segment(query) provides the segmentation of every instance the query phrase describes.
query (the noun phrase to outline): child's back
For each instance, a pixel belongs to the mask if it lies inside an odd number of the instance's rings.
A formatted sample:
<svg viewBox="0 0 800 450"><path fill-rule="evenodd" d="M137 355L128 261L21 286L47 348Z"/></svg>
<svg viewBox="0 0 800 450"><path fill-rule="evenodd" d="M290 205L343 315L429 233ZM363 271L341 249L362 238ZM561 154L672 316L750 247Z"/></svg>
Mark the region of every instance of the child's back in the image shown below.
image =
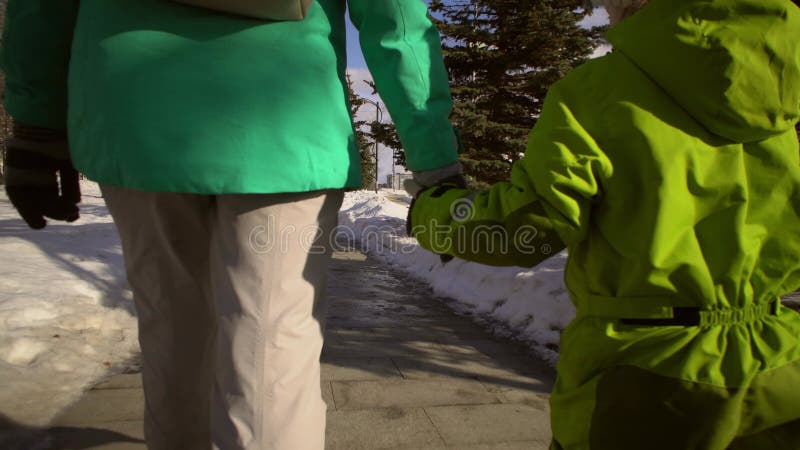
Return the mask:
<svg viewBox="0 0 800 450"><path fill-rule="evenodd" d="M551 400L555 449L800 449L800 314L780 307L780 296L800 288L800 161L795 129L800 109L800 10L788 0L651 0L647 7L609 32L616 52L578 68L551 89L524 158L514 165L511 182L496 185L487 193L471 194L475 209L470 220L502 224L510 231L526 220L551 226L570 250L566 279L578 316L562 334L558 381ZM415 227L443 219L434 212L466 193L440 190L422 194L412 212ZM455 221L451 228L469 229L469 223Z"/></svg>

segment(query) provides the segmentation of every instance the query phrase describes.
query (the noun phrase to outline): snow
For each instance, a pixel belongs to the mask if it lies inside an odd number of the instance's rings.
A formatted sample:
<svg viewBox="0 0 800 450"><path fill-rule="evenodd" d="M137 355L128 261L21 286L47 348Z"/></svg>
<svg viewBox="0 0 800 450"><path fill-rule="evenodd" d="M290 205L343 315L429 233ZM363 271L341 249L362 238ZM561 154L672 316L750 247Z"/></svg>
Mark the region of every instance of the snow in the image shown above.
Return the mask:
<svg viewBox="0 0 800 450"><path fill-rule="evenodd" d="M95 184L84 181L81 219L73 224L52 222L43 230L30 230L19 218L4 193L0 193L0 357L0 418L22 425L35 426L46 425L61 411L79 398L85 390L112 374L120 372L134 362L138 354L136 322L131 294L125 278L121 249L114 225ZM435 295L442 297L459 313L469 315L500 333L524 341L551 362L555 362L560 332L575 314L562 280L566 255L560 254L532 269L489 267L456 259L443 265L438 256L421 248L415 240L405 235L405 219L411 198L401 191L357 192L347 193L340 215L339 233L373 257L431 285Z"/></svg>
<svg viewBox="0 0 800 450"><path fill-rule="evenodd" d="M87 182L82 185L84 194L81 219L73 224L51 223L43 230L30 230L18 217L4 193L0 193L0 317L0 380L4 381L0 394L0 414L19 424L30 425L46 425L60 411L81 396L84 389L94 384L109 373L123 369L139 353L131 295L125 279L120 246L111 218L101 198L97 185Z"/></svg>
<svg viewBox="0 0 800 450"><path fill-rule="evenodd" d="M367 191L355 191L347 194L339 216L340 228L348 240L373 257L431 285L435 295L455 301L447 303L460 313L472 315L475 319L493 328L498 333L526 342L541 356L552 364L556 362L560 333L576 314L563 281L567 255L562 252L533 268L509 267L492 267L456 259L442 265L440 257L418 246L416 240L405 235L405 220L410 199L404 192L383 190L378 193Z"/></svg>

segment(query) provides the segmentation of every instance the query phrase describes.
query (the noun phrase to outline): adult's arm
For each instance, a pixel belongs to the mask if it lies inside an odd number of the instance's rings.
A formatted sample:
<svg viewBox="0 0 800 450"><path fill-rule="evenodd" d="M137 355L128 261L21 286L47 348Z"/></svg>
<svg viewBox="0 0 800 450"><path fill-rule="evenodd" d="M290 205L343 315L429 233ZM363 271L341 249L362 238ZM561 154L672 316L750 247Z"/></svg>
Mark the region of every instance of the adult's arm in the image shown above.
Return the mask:
<svg viewBox="0 0 800 450"><path fill-rule="evenodd" d="M71 44L80 0L8 0L5 26L0 57L6 83L4 104L6 109L16 121L27 125L57 129L66 129L67 99L67 83Z"/></svg>
<svg viewBox="0 0 800 450"><path fill-rule="evenodd" d="M449 118L452 108L448 77L443 61L440 35L428 17L426 4L421 0L348 0L351 20L359 31L361 47L377 88L393 119L405 151L409 169L415 172L427 171L454 164L458 161L455 136Z"/></svg>

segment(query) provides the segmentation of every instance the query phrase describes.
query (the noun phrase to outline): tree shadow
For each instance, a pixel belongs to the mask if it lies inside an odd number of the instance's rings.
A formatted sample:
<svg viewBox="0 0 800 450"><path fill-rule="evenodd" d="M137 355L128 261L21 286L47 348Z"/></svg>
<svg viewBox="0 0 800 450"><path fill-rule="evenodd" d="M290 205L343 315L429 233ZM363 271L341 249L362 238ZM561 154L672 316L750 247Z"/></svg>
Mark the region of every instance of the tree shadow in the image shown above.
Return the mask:
<svg viewBox="0 0 800 450"><path fill-rule="evenodd" d="M323 351L323 362L337 367L347 367L378 376L386 376L386 365L375 365L375 359L390 359L402 377L417 379L439 379L454 378L480 381L495 388L527 391L543 394L551 392L556 372L535 355L525 344L497 336L474 322L472 318L458 315L441 299L437 299L428 285L394 272L382 263L368 258L356 259L333 259L331 264L328 291L329 311L327 319L326 342Z"/></svg>
<svg viewBox="0 0 800 450"><path fill-rule="evenodd" d="M144 440L122 433L105 429L85 427L75 427L63 426L47 428L32 427L16 423L7 417L0 414L0 448L7 450L33 450L44 449L65 450L93 448L98 446L116 443L139 443L144 444Z"/></svg>
<svg viewBox="0 0 800 450"><path fill-rule="evenodd" d="M104 307L122 309L135 316L135 307L128 294L129 289L125 272L120 245L115 226L110 222L93 222L83 223L79 222L68 224L50 221L44 230L32 230L20 219L0 220L0 238L9 238L22 240L34 245L52 262L62 269L74 275L100 292L99 302ZM83 204L80 211L84 217L94 216L105 217L110 215L103 205ZM82 267L82 263L92 265L101 268L90 270Z"/></svg>
<svg viewBox="0 0 800 450"><path fill-rule="evenodd" d="M47 430L51 437L51 443L48 449L57 450L66 450L94 448L104 445L115 443L131 443L146 444L143 439L127 435L128 434L100 428L60 427L54 427Z"/></svg>

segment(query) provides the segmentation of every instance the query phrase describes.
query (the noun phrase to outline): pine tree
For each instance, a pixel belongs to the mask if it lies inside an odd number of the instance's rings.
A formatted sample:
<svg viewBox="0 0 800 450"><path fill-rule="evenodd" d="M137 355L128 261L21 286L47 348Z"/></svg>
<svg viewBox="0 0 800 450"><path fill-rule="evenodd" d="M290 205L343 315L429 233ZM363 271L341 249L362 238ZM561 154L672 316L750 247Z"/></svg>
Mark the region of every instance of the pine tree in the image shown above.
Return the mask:
<svg viewBox="0 0 800 450"><path fill-rule="evenodd" d="M381 122L373 120L367 123L369 130L367 134L370 138L387 148L391 149L393 153L393 160L395 165L406 166L406 160L401 141L397 132L396 128L392 122ZM378 94L377 88L374 82L370 81L364 81L373 90L372 95Z"/></svg>
<svg viewBox="0 0 800 450"><path fill-rule="evenodd" d="M348 97L351 117L353 121L361 163L362 188L366 189L370 187L375 180L375 162L374 145L369 142L367 133L362 129L366 125L366 121L360 121L356 120L359 109L367 102L355 93L350 75L347 75Z"/></svg>
<svg viewBox="0 0 800 450"><path fill-rule="evenodd" d="M405 166L406 162L405 156L399 136L393 123L389 122L384 122L372 121L366 124L369 128L368 136L372 139L375 140L385 147L391 149L393 152L393 156L394 164Z"/></svg>
<svg viewBox="0 0 800 450"><path fill-rule="evenodd" d="M508 179L511 164L522 156L526 146L527 136L541 111L542 104L549 86L585 60L597 45L599 30L582 28L577 24L586 14L583 0L433 0L430 8L443 39L445 62L449 72L454 105L452 121L460 130L466 151L461 157L466 173L477 187Z"/></svg>

